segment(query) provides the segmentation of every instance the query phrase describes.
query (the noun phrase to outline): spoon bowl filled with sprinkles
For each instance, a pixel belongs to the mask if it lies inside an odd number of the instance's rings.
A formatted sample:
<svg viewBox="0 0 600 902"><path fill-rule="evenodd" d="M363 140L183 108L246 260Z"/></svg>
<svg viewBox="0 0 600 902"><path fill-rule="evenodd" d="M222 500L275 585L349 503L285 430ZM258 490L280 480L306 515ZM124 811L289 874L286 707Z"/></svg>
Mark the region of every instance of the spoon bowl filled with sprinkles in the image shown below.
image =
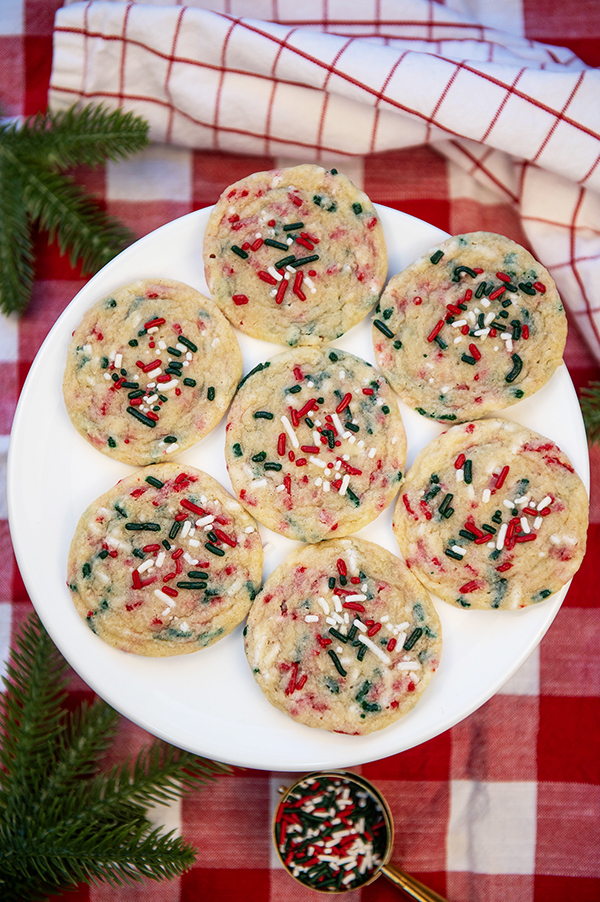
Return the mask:
<svg viewBox="0 0 600 902"><path fill-rule="evenodd" d="M389 862L394 842L394 829L391 811L385 799L372 783L352 772L333 771L312 773L299 779L283 793L273 820L273 839L278 856L287 872L305 886L323 893L339 893L354 890L370 883L382 874L411 898L424 902L447 902L444 898Z"/></svg>

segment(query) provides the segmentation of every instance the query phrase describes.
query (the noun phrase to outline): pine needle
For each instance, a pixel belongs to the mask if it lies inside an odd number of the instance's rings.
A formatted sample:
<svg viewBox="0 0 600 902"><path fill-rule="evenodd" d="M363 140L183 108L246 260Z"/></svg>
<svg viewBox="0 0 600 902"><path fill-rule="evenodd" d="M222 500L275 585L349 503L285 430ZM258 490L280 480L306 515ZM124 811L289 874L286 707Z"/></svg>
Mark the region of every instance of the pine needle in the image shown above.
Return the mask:
<svg viewBox="0 0 600 902"><path fill-rule="evenodd" d="M592 444L600 443L600 382L595 381L590 383L585 387L580 390L580 403L589 442Z"/></svg>
<svg viewBox="0 0 600 902"><path fill-rule="evenodd" d="M150 804L180 797L185 792L230 771L228 767L156 741L133 759L102 774L98 768L118 726L119 715L99 700L74 712L66 711L65 663L35 615L24 627L7 664L6 691L0 698L0 815L0 902L39 900L74 887L79 883L105 883L117 887L146 879L161 880L179 876L194 863L195 849L172 833L165 834L151 824L145 811Z"/></svg>

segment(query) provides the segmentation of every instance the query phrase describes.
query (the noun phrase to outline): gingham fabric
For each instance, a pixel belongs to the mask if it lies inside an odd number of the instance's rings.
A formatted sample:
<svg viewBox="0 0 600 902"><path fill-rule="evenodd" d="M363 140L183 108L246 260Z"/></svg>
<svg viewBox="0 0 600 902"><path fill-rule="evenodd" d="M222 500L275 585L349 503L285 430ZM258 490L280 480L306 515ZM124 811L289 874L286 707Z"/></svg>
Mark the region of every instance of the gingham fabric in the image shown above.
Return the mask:
<svg viewBox="0 0 600 902"><path fill-rule="evenodd" d="M495 697L453 729L410 751L352 769L375 781L391 804L397 833L393 859L453 902L591 902L600 898L600 602L595 564L600 548L600 453L592 448L592 498L588 553L560 611L538 649ZM562 223L564 234L550 256L554 275L569 271L561 290L579 284L580 293L568 294L572 312L565 360L577 387L600 377L600 372L577 325L590 318L578 316L587 261L575 259L581 252L579 230L590 244L584 255L593 256L592 191L577 182L579 138L568 161L573 170L564 180L534 159L539 143L528 151L531 164L519 167L510 157L535 118L516 126L509 145L478 143L435 131L444 103L425 125L404 116L394 143L390 124L387 145L355 147L351 156L331 153L324 128L317 143L314 130L308 145L319 145L322 164L339 166L376 201L409 212L453 234L481 228L495 230L530 245L539 239L521 213L534 210L550 236L576 191L582 199ZM243 898L249 902L306 902L317 897L294 882L276 863L270 837L270 822L278 787L294 779L290 774L238 770L156 815L156 819L176 828L199 849L195 866L179 880L135 888L80 887L73 902L189 902ZM212 203L229 183L251 172L306 156L310 148L247 140L232 147L227 130L212 128L205 149L155 144L137 158L94 171L78 170L77 177L140 236L176 217ZM233 1L214 7L237 49L238 16L261 16L266 34L289 35L287 42L331 42L327 86L340 85L332 67L342 65L350 36L374 45L378 57L394 51L393 40L457 39L456 32L435 33L435 21L466 22L467 4L308 1L285 18L290 7L280 0ZM568 0L559 6L538 0L471 0L468 15L482 27L468 32L468 59L476 60L474 43L488 40L497 46L508 81L526 65L528 75L562 77L573 87L590 72L574 56L591 67L600 65L600 6ZM4 388L0 400L0 459L4 462L17 397L33 358L58 315L85 281L41 236L36 240L37 276L32 304L22 319L0 321L0 371ZM30 114L46 107L52 62L52 31L59 0L13 0L0 6L0 101L6 115ZM32 609L10 549L5 487L1 486L0 523L6 549L0 560L0 658L5 659L19 625ZM125 720L106 764L133 754L150 739L140 728ZM382 877L369 887L347 895L352 902L402 898ZM574 111L564 91L544 98L561 130ZM534 192L539 200L525 203L531 171L555 187ZM226 125L232 95L220 90L219 122ZM91 696L91 692L74 673L70 685L74 699ZM589 124L598 111L597 91L580 114ZM228 84L218 52L218 67L206 76ZM182 40L190 13L176 10ZM513 185L513 197L493 188L494 180ZM181 122L173 110L171 138L178 141ZM479 174L494 163L493 179L482 183ZM295 66L286 48L276 65ZM349 116L353 142L362 136L356 122ZM346 96L326 101L359 104L359 99ZM393 114L379 98L380 119ZM542 69L542 53L557 58ZM153 11L168 21L175 11ZM427 52L414 44L409 56ZM532 41L555 45L550 52ZM556 135L557 160L563 145ZM60 16L75 15L76 4ZM418 17L420 30L408 27Z"/></svg>

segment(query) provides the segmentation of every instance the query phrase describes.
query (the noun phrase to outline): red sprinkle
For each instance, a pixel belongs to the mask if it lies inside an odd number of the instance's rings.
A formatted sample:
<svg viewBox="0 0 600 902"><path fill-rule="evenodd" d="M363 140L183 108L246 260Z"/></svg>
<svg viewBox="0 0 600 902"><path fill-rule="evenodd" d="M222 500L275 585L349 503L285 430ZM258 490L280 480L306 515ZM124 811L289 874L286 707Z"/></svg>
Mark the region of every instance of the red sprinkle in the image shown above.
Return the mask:
<svg viewBox="0 0 600 902"><path fill-rule="evenodd" d="M363 387L362 392L364 395L372 395L374 394L374 390L371 388L364 388Z"/></svg>
<svg viewBox="0 0 600 902"><path fill-rule="evenodd" d="M509 471L509 467L508 465L503 468L501 472L498 476L496 480L496 489L500 489L503 485L505 481Z"/></svg>
<svg viewBox="0 0 600 902"><path fill-rule="evenodd" d="M167 586L163 586L162 591L166 594L171 597L176 597L179 595L178 594L177 590Z"/></svg>
<svg viewBox="0 0 600 902"><path fill-rule="evenodd" d="M427 339L430 343L434 341L435 337L439 334L444 325L444 320L440 320L431 332Z"/></svg>
<svg viewBox="0 0 600 902"><path fill-rule="evenodd" d="M313 409L318 409L318 405L317 400L313 398L308 401L297 413L298 417L300 418L304 416L308 413Z"/></svg>
<svg viewBox="0 0 600 902"><path fill-rule="evenodd" d="M206 512L200 507L187 499L181 499L180 502L180 506L192 512L203 516Z"/></svg>
<svg viewBox="0 0 600 902"><path fill-rule="evenodd" d="M144 324L144 328L147 329L165 324L166 320L163 318L156 318Z"/></svg>
<svg viewBox="0 0 600 902"><path fill-rule="evenodd" d="M291 495L291 477L288 473L284 478L284 483L287 493Z"/></svg>
<svg viewBox="0 0 600 902"><path fill-rule="evenodd" d="M301 450L306 453L317 454L320 450L317 446L313 445L301 445Z"/></svg>
<svg viewBox="0 0 600 902"><path fill-rule="evenodd" d="M285 454L286 444L286 433L284 432L279 434L278 439L277 449L279 456L283 456Z"/></svg>
<svg viewBox="0 0 600 902"><path fill-rule="evenodd" d="M293 370L295 379L299 382L303 380L304 377L301 370L299 366L294 366Z"/></svg>
<svg viewBox="0 0 600 902"><path fill-rule="evenodd" d="M273 285L277 285L277 279L267 272L263 271L259 271L258 276L261 280L269 284Z"/></svg>
<svg viewBox="0 0 600 902"><path fill-rule="evenodd" d="M512 568L514 566L509 562L504 562L504 563L495 568L498 572L504 572Z"/></svg>
<svg viewBox="0 0 600 902"><path fill-rule="evenodd" d="M156 381L161 384L166 383L171 381L171 375L167 374L162 374L157 377Z"/></svg>
<svg viewBox="0 0 600 902"><path fill-rule="evenodd" d="M148 411L147 410L146 415L149 419L156 421L154 422L158 422L159 418L157 414L152 411Z"/></svg>
<svg viewBox="0 0 600 902"><path fill-rule="evenodd" d="M142 586L141 582L141 578L137 570L134 570L132 573L133 588L140 589Z"/></svg>
<svg viewBox="0 0 600 902"><path fill-rule="evenodd" d="M374 625L369 628L367 632L367 636L370 637L374 636L382 627L382 623L375 623Z"/></svg>
<svg viewBox="0 0 600 902"><path fill-rule="evenodd" d="M301 232L300 235L304 238L310 241L314 244L318 244L320 240L320 239L307 232Z"/></svg>
<svg viewBox="0 0 600 902"><path fill-rule="evenodd" d="M142 368L145 373L151 372L162 365L162 361L159 359L157 359L146 365L142 364ZM138 364L139 366L139 361Z"/></svg>
<svg viewBox="0 0 600 902"><path fill-rule="evenodd" d="M475 359L476 360L480 360L481 358L481 354L479 350L475 344L471 343L468 347L471 354Z"/></svg>
<svg viewBox="0 0 600 902"><path fill-rule="evenodd" d="M291 201L291 202L297 206L301 206L302 204L302 199L296 195L289 194L288 197Z"/></svg>
<svg viewBox="0 0 600 902"><path fill-rule="evenodd" d="M288 279L283 278L280 282L277 291L275 299L277 304L281 304L282 303L289 283Z"/></svg>
<svg viewBox="0 0 600 902"><path fill-rule="evenodd" d="M521 335L523 339L529 339L529 328L527 324L524 324L522 327Z"/></svg>
<svg viewBox="0 0 600 902"><path fill-rule="evenodd" d="M357 602L344 602L341 607L360 612L365 612L366 608L361 604Z"/></svg>
<svg viewBox="0 0 600 902"><path fill-rule="evenodd" d="M252 251L256 251L261 247L263 243L263 239L261 238L257 238L253 244L251 246Z"/></svg>
<svg viewBox="0 0 600 902"><path fill-rule="evenodd" d="M344 560L340 558L336 562L338 573L343 576L347 576L347 569L346 564Z"/></svg>
<svg viewBox="0 0 600 902"><path fill-rule="evenodd" d="M234 304L238 306L248 304L249 300L247 296L243 294L236 294L232 297Z"/></svg>
<svg viewBox="0 0 600 902"><path fill-rule="evenodd" d="M145 553L149 553L160 550L160 545L158 544L150 544L142 547L144 548L142 549Z"/></svg>
<svg viewBox="0 0 600 902"><path fill-rule="evenodd" d="M303 280L303 273L300 269L296 273L294 280L293 291L302 301L306 301L306 296L301 288Z"/></svg>
<svg viewBox="0 0 600 902"><path fill-rule="evenodd" d="M388 652L392 652L395 648L397 643L397 639L393 636L388 642L386 649Z"/></svg>
<svg viewBox="0 0 600 902"><path fill-rule="evenodd" d="M176 560L181 557L183 553L183 549L179 548L175 550L171 556L172 559Z"/></svg>
<svg viewBox="0 0 600 902"><path fill-rule="evenodd" d="M300 236L296 237L296 243L310 250L314 250L314 244L300 235Z"/></svg>
<svg viewBox="0 0 600 902"><path fill-rule="evenodd" d="M464 463L465 463L466 457L464 453L461 453L456 459L454 463L454 466L457 470L463 467Z"/></svg>
<svg viewBox="0 0 600 902"><path fill-rule="evenodd" d="M494 300L499 297L505 292L506 288L504 285L497 289L489 295L489 301Z"/></svg>
<svg viewBox="0 0 600 902"><path fill-rule="evenodd" d="M237 547L237 541L233 538L229 536L221 530L217 528L212 529L214 532L222 542L224 542L231 547Z"/></svg>
<svg viewBox="0 0 600 902"><path fill-rule="evenodd" d="M497 272L496 275L497 278L506 283L510 283L512 281L511 280L510 276L505 273L501 272Z"/></svg>
<svg viewBox="0 0 600 902"><path fill-rule="evenodd" d="M464 300L464 301L468 302L472 299L473 293L471 289L467 289L465 293Z"/></svg>
<svg viewBox="0 0 600 902"><path fill-rule="evenodd" d="M467 583L460 587L459 591L462 593L468 593L474 591L479 587L479 583L475 580L474 580Z"/></svg>
<svg viewBox="0 0 600 902"><path fill-rule="evenodd" d="M464 335L468 335L469 333L469 326L466 324L461 327L461 333Z"/></svg>
<svg viewBox="0 0 600 902"><path fill-rule="evenodd" d="M533 283L533 287L537 289L540 293L544 293L546 292L546 288L544 284L538 281L537 281Z"/></svg>
<svg viewBox="0 0 600 902"><path fill-rule="evenodd" d="M352 399L352 393L347 393L339 404L336 408L336 413L340 413L344 411L349 405Z"/></svg>
<svg viewBox="0 0 600 902"><path fill-rule="evenodd" d="M534 541L537 537L537 535L533 533L522 535L517 535L515 541L519 543L526 542Z"/></svg>

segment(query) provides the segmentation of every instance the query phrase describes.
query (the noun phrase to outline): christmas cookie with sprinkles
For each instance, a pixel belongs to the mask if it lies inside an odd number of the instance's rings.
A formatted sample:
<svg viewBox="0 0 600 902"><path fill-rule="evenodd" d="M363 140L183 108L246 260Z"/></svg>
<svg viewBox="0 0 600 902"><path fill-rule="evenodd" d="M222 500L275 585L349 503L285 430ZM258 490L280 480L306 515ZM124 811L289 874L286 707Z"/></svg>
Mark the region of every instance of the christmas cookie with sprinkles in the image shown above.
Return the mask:
<svg viewBox="0 0 600 902"><path fill-rule="evenodd" d="M210 645L229 634L246 616L262 579L262 543L254 521L214 478L192 467L166 463L134 472L92 503L81 517L71 544L68 563L68 585L77 611L93 632L112 647L138 655L165 656L191 653Z"/></svg>
<svg viewBox="0 0 600 902"><path fill-rule="evenodd" d="M337 338L365 317L380 296L387 273L387 254L381 223L369 198L337 170L327 171L310 163L295 167L256 173L228 187L211 213L204 238L204 258L206 278L212 297L231 322L252 337L292 346L321 344Z"/></svg>
<svg viewBox="0 0 600 902"><path fill-rule="evenodd" d="M283 536L311 543L352 533L376 518L393 501L402 477L406 453L406 437L395 396L384 378L366 361L337 349L300 348L285 352L258 366L241 384L228 414L225 457L233 488L243 505L262 523Z"/></svg>
<svg viewBox="0 0 600 902"><path fill-rule="evenodd" d="M376 361L402 399L422 415L443 422L460 422L480 418L492 411L504 409L539 390L549 380L561 362L567 334L567 324L563 306L551 276L524 248L499 234L476 232L453 237L432 249L390 280L380 301L372 328Z"/></svg>
<svg viewBox="0 0 600 902"><path fill-rule="evenodd" d="M161 279L139 281L124 287L99 301L86 313L74 333L68 352L63 384L64 399L71 421L80 434L102 453L134 466L160 462L198 442L217 425L229 405L242 371L241 354L232 328L213 302L182 282Z"/></svg>
<svg viewBox="0 0 600 902"><path fill-rule="evenodd" d="M376 544L355 538L331 540L295 551L270 575L252 607L244 633L247 658L255 679L270 703L306 726L351 734L366 734L389 726L411 710L423 694L439 664L442 644L441 624L428 594L400 559Z"/></svg>
<svg viewBox="0 0 600 902"><path fill-rule="evenodd" d="M541 601L561 589L579 568L585 551L588 520L588 500L585 488L566 455L550 440L518 424L500 419L488 419L453 427L423 448L409 471L395 508L393 530L408 567L430 591L449 603L465 609L499 610L521 608Z"/></svg>

